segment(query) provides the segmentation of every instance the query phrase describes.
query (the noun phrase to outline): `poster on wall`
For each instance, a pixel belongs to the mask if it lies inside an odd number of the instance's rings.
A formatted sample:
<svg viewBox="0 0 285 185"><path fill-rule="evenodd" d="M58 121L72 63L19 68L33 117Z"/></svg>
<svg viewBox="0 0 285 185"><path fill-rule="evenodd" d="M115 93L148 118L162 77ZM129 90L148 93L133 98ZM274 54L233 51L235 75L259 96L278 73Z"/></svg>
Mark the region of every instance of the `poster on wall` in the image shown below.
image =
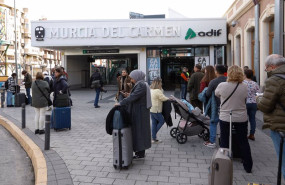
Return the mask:
<svg viewBox="0 0 285 185"><path fill-rule="evenodd" d="M209 56L202 56L198 57L195 57L195 65L198 64L200 64L202 67L203 68L207 66L208 65L210 65L210 61Z"/></svg>
<svg viewBox="0 0 285 185"><path fill-rule="evenodd" d="M148 75L148 81L150 85L154 79L160 77L160 58L158 57L156 58L147 58Z"/></svg>

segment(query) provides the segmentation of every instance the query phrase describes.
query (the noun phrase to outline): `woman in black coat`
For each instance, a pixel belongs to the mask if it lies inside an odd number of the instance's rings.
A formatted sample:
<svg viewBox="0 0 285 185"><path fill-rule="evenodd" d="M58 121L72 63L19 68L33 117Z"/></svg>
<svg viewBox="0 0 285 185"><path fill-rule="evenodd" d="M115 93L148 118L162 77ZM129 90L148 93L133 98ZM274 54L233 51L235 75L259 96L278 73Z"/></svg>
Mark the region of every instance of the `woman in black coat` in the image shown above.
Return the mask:
<svg viewBox="0 0 285 185"><path fill-rule="evenodd" d="M150 109L152 105L151 102L150 89L148 85L145 81L145 73L139 70L133 70L129 76L131 77L131 82L135 84L130 94L125 93L126 98L121 101L114 106L128 106L128 110L130 114L131 118L132 127L133 149L135 153L134 159L143 158L145 157L145 150L151 148L151 140L150 117Z"/></svg>
<svg viewBox="0 0 285 185"><path fill-rule="evenodd" d="M53 87L54 91L54 105L56 108L56 102L55 104L58 95L63 94L68 94L69 97L69 93L68 89L69 87L67 83L67 79L63 77L63 72L61 68L56 68L55 71L55 79Z"/></svg>

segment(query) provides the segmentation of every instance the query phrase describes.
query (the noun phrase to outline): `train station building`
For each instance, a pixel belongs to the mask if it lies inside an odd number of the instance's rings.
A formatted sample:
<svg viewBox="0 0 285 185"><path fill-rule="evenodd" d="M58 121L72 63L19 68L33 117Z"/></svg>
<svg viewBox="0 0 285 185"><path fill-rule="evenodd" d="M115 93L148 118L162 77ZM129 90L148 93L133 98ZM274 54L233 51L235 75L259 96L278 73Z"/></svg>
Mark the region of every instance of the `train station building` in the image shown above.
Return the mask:
<svg viewBox="0 0 285 185"><path fill-rule="evenodd" d="M129 71L136 69L140 69L146 73L148 82L150 82L157 77L162 77L165 89L173 89L177 87L179 83L179 78L182 66L188 67L190 72L193 68L195 64L200 63L202 66L220 64L226 64L227 25L226 18L219 18L217 19L141 19L119 20L83 20L45 21L32 21L31 26L32 42L32 46L36 47L60 50L63 54L62 59L62 63L69 75L69 82L72 88L83 88L88 86L89 78L95 68L99 68L104 78L106 84L116 84L116 74L125 68Z"/></svg>

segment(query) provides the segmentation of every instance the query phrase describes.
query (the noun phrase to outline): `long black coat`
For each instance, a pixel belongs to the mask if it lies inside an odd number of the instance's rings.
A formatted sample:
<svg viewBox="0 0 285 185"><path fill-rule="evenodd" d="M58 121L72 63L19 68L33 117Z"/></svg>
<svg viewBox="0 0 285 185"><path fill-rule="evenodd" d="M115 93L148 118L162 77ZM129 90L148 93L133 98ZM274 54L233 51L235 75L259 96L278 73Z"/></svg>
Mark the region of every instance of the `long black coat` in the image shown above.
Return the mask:
<svg viewBox="0 0 285 185"><path fill-rule="evenodd" d="M147 104L146 95L146 86L145 82L141 82L136 85L133 88L130 95L127 98L123 99L120 103L121 106L127 105L131 118L132 131L133 141L133 149L135 152L145 150L150 148L151 146L151 139L150 118L150 109L147 109L147 107L146 102Z"/></svg>

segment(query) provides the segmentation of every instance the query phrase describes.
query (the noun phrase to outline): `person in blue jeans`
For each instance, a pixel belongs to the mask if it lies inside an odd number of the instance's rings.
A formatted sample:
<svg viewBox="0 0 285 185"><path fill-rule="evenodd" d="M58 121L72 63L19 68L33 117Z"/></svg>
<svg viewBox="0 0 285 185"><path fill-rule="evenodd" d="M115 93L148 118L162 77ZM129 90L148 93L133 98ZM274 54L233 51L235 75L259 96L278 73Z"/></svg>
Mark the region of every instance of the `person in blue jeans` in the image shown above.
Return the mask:
<svg viewBox="0 0 285 185"><path fill-rule="evenodd" d="M99 97L102 87L103 89L103 84L102 77L100 73L98 68L96 68L94 73L92 75L90 79L90 86L91 86L93 81L97 81L99 82L98 87L95 87L95 91L96 93L94 103L94 107L96 108L100 108L99 104L98 106L99 101Z"/></svg>
<svg viewBox="0 0 285 185"><path fill-rule="evenodd" d="M22 83L25 87L26 91L26 93L28 100L27 104L30 104L31 102L31 96L30 92L32 84L32 76L25 70L23 70L22 73L23 76L24 74L24 79Z"/></svg>
<svg viewBox="0 0 285 185"><path fill-rule="evenodd" d="M181 99L185 99L186 101L187 90L187 86L189 78L189 74L187 72L188 69L185 67L183 67L183 72L181 74Z"/></svg>
<svg viewBox="0 0 285 185"><path fill-rule="evenodd" d="M242 82L245 83L247 86L248 90L248 94L247 98L246 103L247 112L250 124L250 134L247 138L254 141L255 140L254 133L255 135L256 123L255 117L257 110L256 98L256 93L258 93L260 89L258 84L252 80L253 76L253 71L249 69L248 69L244 71L245 76L245 80Z"/></svg>
<svg viewBox="0 0 285 185"><path fill-rule="evenodd" d="M160 129L163 125L165 121L164 122L164 118L162 114L162 110L163 102L168 100L168 99L163 93L162 87L162 83L160 78L158 78L153 81L150 87L151 94L151 98L152 106L150 110L151 117L152 123L152 143L158 143L162 142L157 139L157 134Z"/></svg>
<svg viewBox="0 0 285 185"><path fill-rule="evenodd" d="M215 73L217 77L209 82L209 85L206 91L206 97L211 100L209 100L211 105L211 111L210 116L211 120L210 125L210 136L209 141L206 141L203 145L211 148L215 148L216 146L216 136L217 126L219 122L219 119L218 110L220 106L220 100L219 98L215 96L215 91L218 85L223 82L226 82L227 78L227 77L224 76L225 71L226 73L226 68L222 65L216 65L215 68Z"/></svg>
<svg viewBox="0 0 285 185"><path fill-rule="evenodd" d="M14 105L12 101L12 99L15 93L16 79L16 73L14 73L11 75L12 76L8 78L8 82L7 97L7 107L14 107Z"/></svg>
<svg viewBox="0 0 285 185"><path fill-rule="evenodd" d="M264 113L263 116L264 122L263 129L269 128L271 131L271 136L278 158L279 156L280 138L279 132L285 132L285 95L284 91L285 83L285 59L282 55L272 54L266 58L265 65L265 70L267 73L268 78L265 82L265 86L263 95L260 95L256 97L257 106L260 111ZM283 177L285 180L285 158L283 158L282 165L282 169ZM282 156L285 157L285 148L283 148Z"/></svg>

